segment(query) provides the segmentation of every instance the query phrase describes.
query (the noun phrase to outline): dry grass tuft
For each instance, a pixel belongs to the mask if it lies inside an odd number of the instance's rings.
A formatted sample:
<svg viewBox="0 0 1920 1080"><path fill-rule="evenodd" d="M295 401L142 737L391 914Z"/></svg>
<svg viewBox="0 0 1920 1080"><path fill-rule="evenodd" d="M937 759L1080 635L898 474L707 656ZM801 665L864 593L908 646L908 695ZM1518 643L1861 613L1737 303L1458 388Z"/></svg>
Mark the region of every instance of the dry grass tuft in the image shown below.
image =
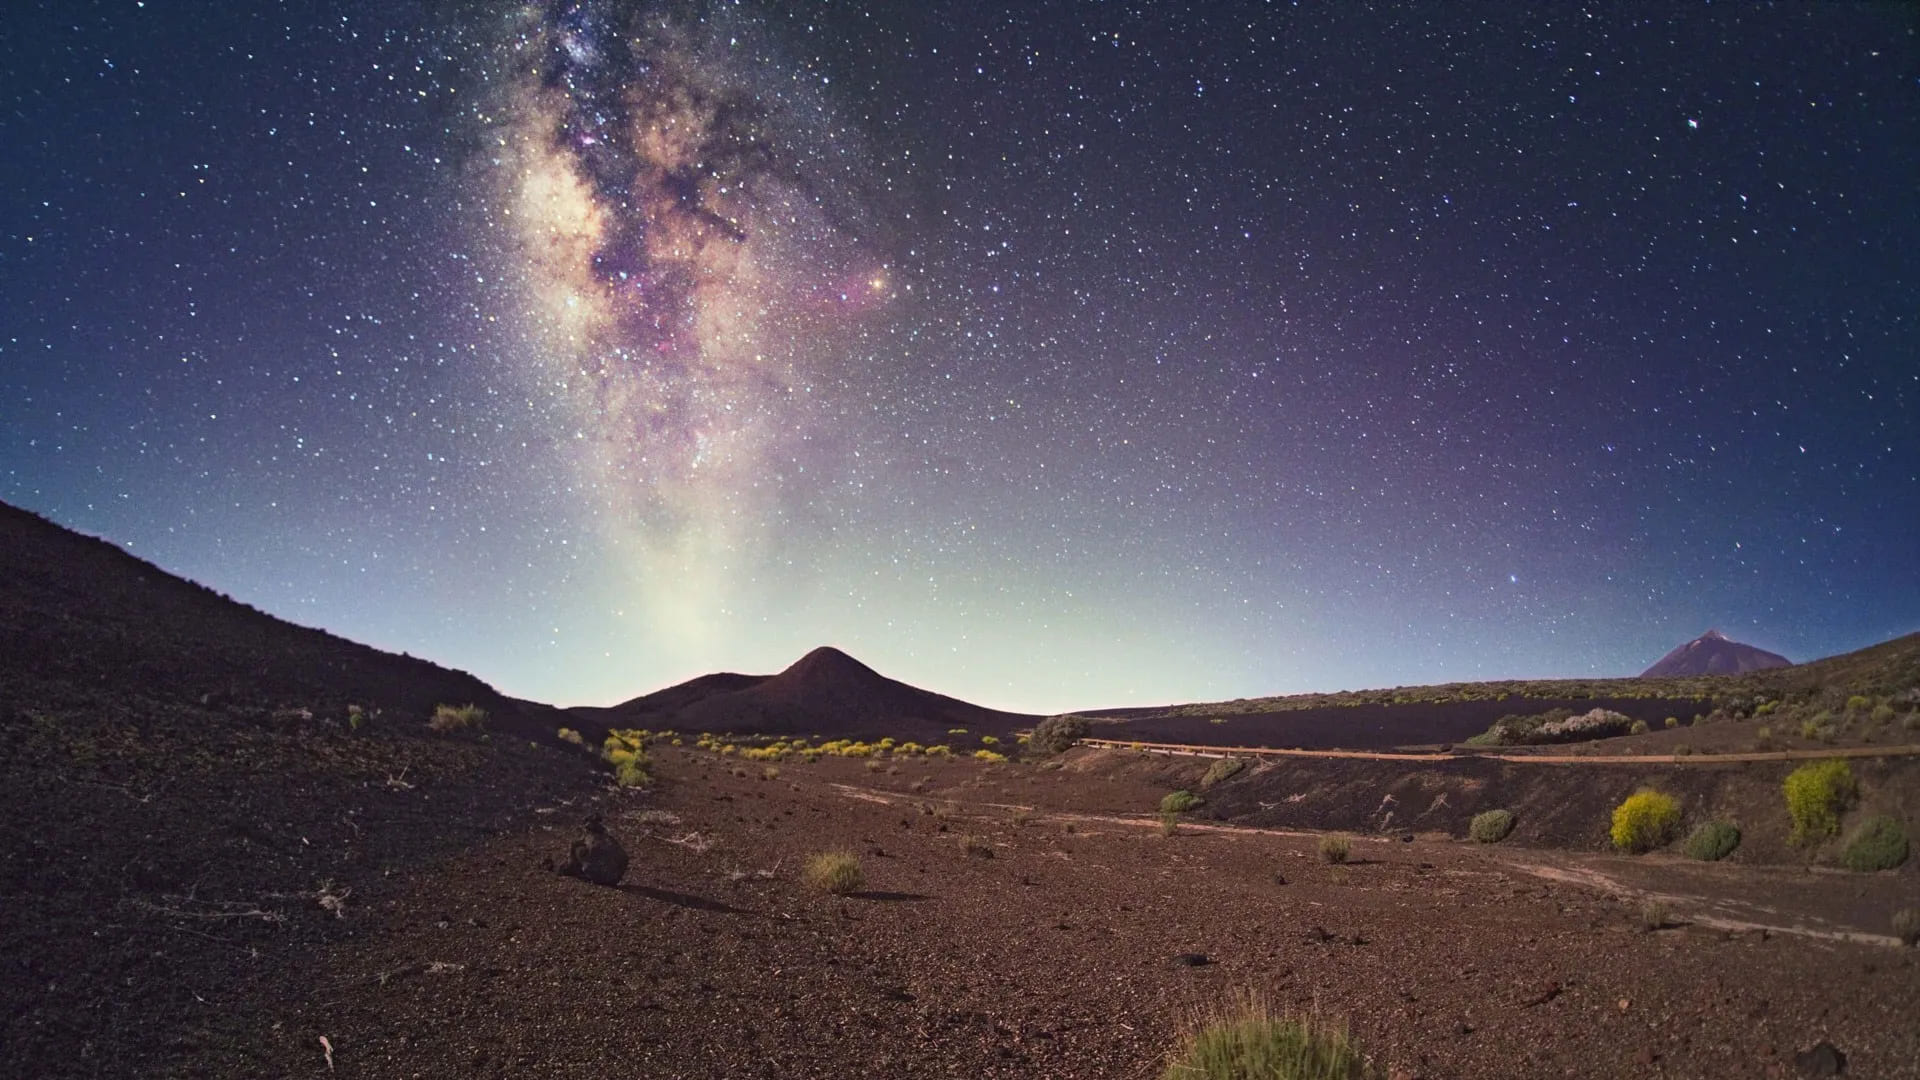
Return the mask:
<svg viewBox="0 0 1920 1080"><path fill-rule="evenodd" d="M864 884L864 876L858 857L849 852L839 851L813 855L807 860L802 873L802 880L810 887L835 895L846 895L859 891Z"/></svg>
<svg viewBox="0 0 1920 1080"><path fill-rule="evenodd" d="M1314 1017L1283 1017L1276 1014L1264 998L1250 993L1219 1012L1194 1020L1161 1075L1163 1080L1376 1080L1381 1074L1369 1065L1361 1049L1340 1022Z"/></svg>
<svg viewBox="0 0 1920 1080"><path fill-rule="evenodd" d="M1343 864L1348 860L1351 849L1351 841L1349 837L1339 834L1329 834L1321 837L1318 847L1321 858L1328 864Z"/></svg>

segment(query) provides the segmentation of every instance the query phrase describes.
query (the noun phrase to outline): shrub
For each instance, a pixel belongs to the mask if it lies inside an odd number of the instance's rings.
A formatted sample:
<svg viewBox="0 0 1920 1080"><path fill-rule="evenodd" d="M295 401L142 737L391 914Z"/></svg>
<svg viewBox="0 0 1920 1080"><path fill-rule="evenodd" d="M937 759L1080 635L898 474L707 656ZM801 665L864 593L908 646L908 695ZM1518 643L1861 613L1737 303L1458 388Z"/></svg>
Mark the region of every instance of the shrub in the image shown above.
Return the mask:
<svg viewBox="0 0 1920 1080"><path fill-rule="evenodd" d="M1508 836L1514 828L1516 818L1510 811L1503 809L1494 809L1477 814L1471 821L1468 834L1475 840L1482 843L1496 843Z"/></svg>
<svg viewBox="0 0 1920 1080"><path fill-rule="evenodd" d="M1347 836L1338 834L1329 834L1321 837L1318 847L1322 859L1329 864L1344 864L1350 855L1351 841Z"/></svg>
<svg viewBox="0 0 1920 1080"><path fill-rule="evenodd" d="M1087 718L1071 714L1062 714L1045 718L1036 725L1027 744L1032 751L1047 755L1055 755L1065 751L1090 732L1091 724Z"/></svg>
<svg viewBox="0 0 1920 1080"><path fill-rule="evenodd" d="M1847 840L1841 855L1841 862L1848 870L1868 872L1894 868L1905 862L1909 853L1909 843L1903 824L1896 819L1886 816L1873 816L1860 823Z"/></svg>
<svg viewBox="0 0 1920 1080"><path fill-rule="evenodd" d="M585 747L584 739L578 731L570 728L562 727L557 730L557 737L561 740L576 746Z"/></svg>
<svg viewBox="0 0 1920 1080"><path fill-rule="evenodd" d="M1239 1080L1243 1078L1280 1078L1287 1080L1375 1080L1381 1073L1369 1066L1360 1047L1341 1024L1314 1018L1283 1018L1275 1015L1263 999L1251 995L1221 1012L1193 1025L1161 1074L1161 1080Z"/></svg>
<svg viewBox="0 0 1920 1080"><path fill-rule="evenodd" d="M961 850L966 856L975 858L990 859L994 857L994 850L990 842L980 836L972 835L966 835L961 837L959 842Z"/></svg>
<svg viewBox="0 0 1920 1080"><path fill-rule="evenodd" d="M1811 844L1838 832L1839 816L1857 795L1857 784L1846 762L1838 758L1807 764L1793 771L1784 781L1783 790L1793 824L1790 836L1791 843Z"/></svg>
<svg viewBox="0 0 1920 1080"><path fill-rule="evenodd" d="M1673 716L1669 716L1664 719L1664 726L1669 729L1677 728L1679 722L1677 717Z"/></svg>
<svg viewBox="0 0 1920 1080"><path fill-rule="evenodd" d="M817 854L808 859L802 873L803 881L810 887L836 895L846 895L859 891L864 884L864 875L857 857L851 853L842 851Z"/></svg>
<svg viewBox="0 0 1920 1080"><path fill-rule="evenodd" d="M998 745L1000 741L996 736L990 735L982 735L979 740L982 745L989 747Z"/></svg>
<svg viewBox="0 0 1920 1080"><path fill-rule="evenodd" d="M780 770L778 766L768 765L763 768L761 774L762 779L769 781L776 780L780 775Z"/></svg>
<svg viewBox="0 0 1920 1080"><path fill-rule="evenodd" d="M643 755L634 754L625 757L616 763L614 775L616 784L623 787L642 787L650 782L650 777L645 768L647 763Z"/></svg>
<svg viewBox="0 0 1920 1080"><path fill-rule="evenodd" d="M431 731L440 734L446 734L483 727L488 716L486 710L472 703L460 706L442 704L438 705L428 723Z"/></svg>
<svg viewBox="0 0 1920 1080"><path fill-rule="evenodd" d="M1164 814L1172 814L1185 812L1197 807L1204 802L1202 798L1186 790L1178 790L1164 796L1159 805L1160 811Z"/></svg>
<svg viewBox="0 0 1920 1080"><path fill-rule="evenodd" d="M1247 763L1243 760L1232 756L1214 760L1200 781L1198 786L1203 790L1228 779L1242 771Z"/></svg>
<svg viewBox="0 0 1920 1080"><path fill-rule="evenodd" d="M1845 703L1845 709L1850 712L1859 711L1867 709L1871 703L1870 699L1862 695L1851 695Z"/></svg>
<svg viewBox="0 0 1920 1080"><path fill-rule="evenodd" d="M1738 827L1731 823L1719 821L1702 823L1690 833L1683 845L1684 853L1690 858L1702 861L1717 861L1732 853L1740 845L1741 833Z"/></svg>
<svg viewBox="0 0 1920 1080"><path fill-rule="evenodd" d="M1642 853L1670 842L1680 820L1680 806L1674 798L1651 788L1644 788L1622 802L1613 812L1610 835L1614 847L1630 853Z"/></svg>
<svg viewBox="0 0 1920 1080"><path fill-rule="evenodd" d="M1869 717L1876 724L1888 724L1894 719L1895 711L1890 704L1883 703L1874 706Z"/></svg>
<svg viewBox="0 0 1920 1080"><path fill-rule="evenodd" d="M1639 915L1641 928L1647 932L1657 931L1667 926L1670 920L1670 908L1664 901L1657 899L1648 899L1641 906Z"/></svg>
<svg viewBox="0 0 1920 1080"><path fill-rule="evenodd" d="M991 750L982 749L974 752L973 757L985 763L1000 763L1008 760L1007 756Z"/></svg>
<svg viewBox="0 0 1920 1080"><path fill-rule="evenodd" d="M350 730L356 732L360 731L370 721L364 709L356 704L349 704L348 709L348 721Z"/></svg>
<svg viewBox="0 0 1920 1080"><path fill-rule="evenodd" d="M1179 819L1177 814L1171 813L1163 813L1160 817L1160 827L1162 836L1171 837L1179 833Z"/></svg>
<svg viewBox="0 0 1920 1080"><path fill-rule="evenodd" d="M1892 926L1895 934L1905 946L1912 947L1920 943L1920 908L1904 908L1895 912L1892 921Z"/></svg>
<svg viewBox="0 0 1920 1080"><path fill-rule="evenodd" d="M1629 734L1636 735L1647 734L1650 730L1649 724L1644 720L1634 720L1629 727Z"/></svg>

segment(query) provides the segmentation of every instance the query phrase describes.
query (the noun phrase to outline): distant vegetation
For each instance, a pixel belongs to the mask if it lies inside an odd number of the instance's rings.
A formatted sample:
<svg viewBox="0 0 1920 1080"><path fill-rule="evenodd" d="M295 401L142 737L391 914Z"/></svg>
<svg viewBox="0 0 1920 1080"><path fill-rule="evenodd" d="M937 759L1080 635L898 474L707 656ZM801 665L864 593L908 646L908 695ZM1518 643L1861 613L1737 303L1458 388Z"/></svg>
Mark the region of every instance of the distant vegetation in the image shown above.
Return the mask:
<svg viewBox="0 0 1920 1080"><path fill-rule="evenodd" d="M1920 943L1920 908L1902 908L1895 913L1891 922L1895 934L1905 946L1912 947Z"/></svg>
<svg viewBox="0 0 1920 1080"><path fill-rule="evenodd" d="M1245 768L1246 763L1243 759L1234 757L1225 757L1214 760L1198 784L1201 790L1205 790L1236 775Z"/></svg>
<svg viewBox="0 0 1920 1080"><path fill-rule="evenodd" d="M1630 733L1637 722L1641 734L1647 730L1646 725L1614 711L1598 707L1580 715L1564 708L1557 708L1534 714L1508 714L1494 721L1487 731L1466 740L1466 745L1481 747L1552 744L1592 740Z"/></svg>
<svg viewBox="0 0 1920 1080"><path fill-rule="evenodd" d="M488 717L486 710L472 703L458 706L443 704L438 705L428 723L430 730L438 734L449 734L467 730L477 730L483 728Z"/></svg>
<svg viewBox="0 0 1920 1080"><path fill-rule="evenodd" d="M1193 1026L1161 1074L1161 1080L1244 1080L1248 1078L1273 1078L1277 1080L1375 1080L1383 1074L1368 1063L1367 1057L1343 1026L1326 1020L1283 1018L1275 1015L1263 999L1250 996L1224 1011Z"/></svg>
<svg viewBox="0 0 1920 1080"><path fill-rule="evenodd" d="M1163 814L1174 814L1186 812L1203 804L1204 800L1190 791L1178 790L1163 797L1158 807Z"/></svg>
<svg viewBox="0 0 1920 1080"><path fill-rule="evenodd" d="M1045 718L1037 723L1031 735L1028 745L1030 751L1038 754L1051 755L1062 753L1088 734L1091 729L1090 721L1086 717L1069 714L1063 714Z"/></svg>
<svg viewBox="0 0 1920 1080"><path fill-rule="evenodd" d="M1909 843L1904 826L1897 819L1886 816L1876 816L1865 819L1849 836L1841 854L1841 864L1851 871L1870 872L1895 868L1905 862L1909 853Z"/></svg>
<svg viewBox="0 0 1920 1080"><path fill-rule="evenodd" d="M1784 781L1783 790L1792 821L1791 842L1802 845L1816 843L1837 833L1840 815L1857 796L1857 784L1846 761L1833 759L1808 764L1793 771Z"/></svg>
<svg viewBox="0 0 1920 1080"><path fill-rule="evenodd" d="M1611 842L1619 850L1634 854L1643 853L1671 842L1680 822L1680 806L1674 798L1651 788L1643 788L1622 802L1613 812L1610 833Z"/></svg>
<svg viewBox="0 0 1920 1080"><path fill-rule="evenodd" d="M1691 832L1683 844L1683 851L1690 858L1702 861L1717 861L1732 853L1740 845L1741 835L1739 828L1731 823L1720 821L1702 823Z"/></svg>
<svg viewBox="0 0 1920 1080"><path fill-rule="evenodd" d="M1483 843L1496 843L1506 838L1513 830L1515 823L1515 817L1510 811L1503 809L1493 809L1478 814L1470 821L1469 834L1473 840Z"/></svg>
<svg viewBox="0 0 1920 1080"><path fill-rule="evenodd" d="M651 763L645 751L645 744L650 733L643 730L628 729L611 731L602 744L602 758L613 766L615 782L623 787L642 787L650 782L649 768Z"/></svg>

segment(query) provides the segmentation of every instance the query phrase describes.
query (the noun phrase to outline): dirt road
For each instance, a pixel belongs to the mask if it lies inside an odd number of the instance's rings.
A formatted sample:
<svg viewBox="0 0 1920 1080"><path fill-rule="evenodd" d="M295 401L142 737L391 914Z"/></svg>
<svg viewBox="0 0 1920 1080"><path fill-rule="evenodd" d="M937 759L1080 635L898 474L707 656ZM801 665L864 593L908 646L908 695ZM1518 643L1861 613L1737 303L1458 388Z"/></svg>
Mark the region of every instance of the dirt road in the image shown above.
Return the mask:
<svg viewBox="0 0 1920 1080"><path fill-rule="evenodd" d="M1477 751L1434 753L1345 750L1313 750L1261 747L1190 745L1092 739L1082 739L1084 745L1108 749L1141 751L1148 753L1206 757L1252 756L1430 762L1469 757L1520 763L1573 765L1636 764L1706 765L1747 762L1769 762L1839 758L1882 758L1920 755L1920 744L1712 754L1579 755L1516 753L1489 753Z"/></svg>

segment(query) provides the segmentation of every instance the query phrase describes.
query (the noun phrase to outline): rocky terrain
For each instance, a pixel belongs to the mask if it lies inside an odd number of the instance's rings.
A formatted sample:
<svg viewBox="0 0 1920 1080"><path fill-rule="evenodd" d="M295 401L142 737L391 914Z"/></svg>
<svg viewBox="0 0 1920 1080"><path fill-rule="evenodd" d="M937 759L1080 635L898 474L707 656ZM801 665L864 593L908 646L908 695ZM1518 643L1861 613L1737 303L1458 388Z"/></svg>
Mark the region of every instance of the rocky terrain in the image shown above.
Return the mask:
<svg viewBox="0 0 1920 1080"><path fill-rule="evenodd" d="M1914 862L1871 874L1837 868L1839 838L1792 843L1779 793L1790 762L1608 756L1606 760L1434 754L1415 762L1337 757L1244 761L1081 747L1044 759L1019 754L1021 721L897 684L828 649L777 676L714 676L619 716L507 700L470 676L283 623L26 514L0 507L0 774L11 812L0 817L0 1075L26 1077L497 1076L1153 1078L1192 1018L1247 990L1284 1009L1343 1017L1384 1076L1429 1077L1822 1075L1920 1076L1920 954L1892 937L1891 914L1920 897ZM1848 830L1864 815L1920 821L1915 760L1899 749L1920 637L1855 655L1690 687L1699 717L1597 744L1751 743L1760 727L1803 716L1808 749L1855 744ZM1720 863L1611 851L1608 810L1643 783L1671 792L1687 824L1736 818L1744 842ZM728 698L715 731L755 716L782 735L817 724L821 738L639 736L645 784L615 785L596 736L644 718L697 715ZM1409 717L1447 702L1313 706L1410 710L1367 722L1295 729L1330 746L1403 741ZM1213 715L1203 707L1164 718L1243 738L1290 708ZM826 851L852 856L864 880L841 895L808 883L807 860ZM617 887L590 883L610 862L581 846L593 820L629 860ZM1466 691L1449 700L1507 711L1594 696L1529 697ZM1478 812L1511 809L1512 833L1494 845L1466 840ZM1328 829L1353 836L1344 863L1321 855ZM946 740L951 758L905 748L914 734ZM1201 800L1179 815L1157 809L1177 789Z"/></svg>

